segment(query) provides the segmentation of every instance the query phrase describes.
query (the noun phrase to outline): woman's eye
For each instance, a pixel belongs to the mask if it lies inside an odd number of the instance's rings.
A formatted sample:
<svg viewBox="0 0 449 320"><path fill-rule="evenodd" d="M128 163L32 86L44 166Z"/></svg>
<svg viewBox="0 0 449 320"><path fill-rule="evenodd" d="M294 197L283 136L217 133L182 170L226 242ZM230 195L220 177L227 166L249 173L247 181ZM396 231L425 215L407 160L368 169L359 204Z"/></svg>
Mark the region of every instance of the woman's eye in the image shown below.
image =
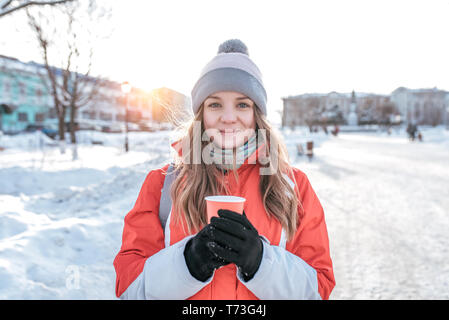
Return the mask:
<svg viewBox="0 0 449 320"><path fill-rule="evenodd" d="M239 103L237 108L244 109L251 107L246 103ZM210 108L218 108L222 106L218 103L212 103L207 106Z"/></svg>

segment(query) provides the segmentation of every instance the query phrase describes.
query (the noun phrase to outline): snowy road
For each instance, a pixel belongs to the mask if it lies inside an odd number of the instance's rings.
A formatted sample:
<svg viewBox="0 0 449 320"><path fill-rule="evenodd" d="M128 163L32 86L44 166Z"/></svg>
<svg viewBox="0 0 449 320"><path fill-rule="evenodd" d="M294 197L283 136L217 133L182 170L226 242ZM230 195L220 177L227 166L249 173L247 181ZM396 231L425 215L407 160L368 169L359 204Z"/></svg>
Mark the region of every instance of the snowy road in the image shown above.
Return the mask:
<svg viewBox="0 0 449 320"><path fill-rule="evenodd" d="M352 134L342 134L337 138L326 140L316 151L316 156L311 163L300 159L295 164L307 174L324 207L328 229L337 285L331 296L332 299L449 299L449 149L440 144L412 143L401 137Z"/></svg>
<svg viewBox="0 0 449 320"><path fill-rule="evenodd" d="M342 134L337 138L320 134L308 135L305 131L284 133L294 165L307 174L324 207L337 285L330 299L449 299L449 133L443 130L424 132L426 143L409 143L402 134ZM114 299L115 274L112 262L120 247L124 216L132 207L147 172L166 163L169 158L168 132L130 135L131 153L125 154L120 150L123 140L119 134L94 137L105 141L103 146L93 146L86 142L78 149L79 160L71 161L70 150L63 156L52 146L42 151L25 138L13 137L24 141L1 141L10 148L0 153L0 299ZM310 162L293 154L298 141L313 139L316 147L314 160ZM15 145L21 148L10 149Z"/></svg>

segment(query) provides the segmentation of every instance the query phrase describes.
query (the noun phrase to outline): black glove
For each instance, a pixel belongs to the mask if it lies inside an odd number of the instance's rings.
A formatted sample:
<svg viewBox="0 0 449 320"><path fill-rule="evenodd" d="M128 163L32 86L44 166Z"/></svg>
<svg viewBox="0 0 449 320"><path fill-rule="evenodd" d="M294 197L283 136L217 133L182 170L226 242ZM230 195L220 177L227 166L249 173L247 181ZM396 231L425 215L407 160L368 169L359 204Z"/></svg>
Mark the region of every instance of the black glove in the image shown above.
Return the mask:
<svg viewBox="0 0 449 320"><path fill-rule="evenodd" d="M210 223L214 228L208 229L209 236L213 241L207 244L210 249L220 257L227 261L234 263L238 266L244 281L249 281L257 271L260 265L262 259L263 247L262 241L259 236L258 232L247 218L243 211L243 215L229 210L218 210L219 218L213 216Z"/></svg>
<svg viewBox="0 0 449 320"><path fill-rule="evenodd" d="M192 276L198 280L203 282L212 276L214 270L229 263L212 252L209 248L207 244L212 241L208 235L211 228L211 224L208 224L194 237L189 240L185 245L184 254L185 260L189 271Z"/></svg>

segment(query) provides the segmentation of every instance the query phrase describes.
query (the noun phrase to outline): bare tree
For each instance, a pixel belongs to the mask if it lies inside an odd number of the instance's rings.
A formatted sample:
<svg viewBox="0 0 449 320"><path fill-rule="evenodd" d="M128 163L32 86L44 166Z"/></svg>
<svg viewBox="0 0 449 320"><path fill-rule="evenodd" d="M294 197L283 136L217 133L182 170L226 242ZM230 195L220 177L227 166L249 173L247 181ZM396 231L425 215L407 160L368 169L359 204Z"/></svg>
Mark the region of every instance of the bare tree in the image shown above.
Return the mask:
<svg viewBox="0 0 449 320"><path fill-rule="evenodd" d="M100 98L99 93L104 81L99 77L92 77L91 73L95 39L91 38L96 29L89 24L98 20L96 16L99 12L94 0L90 0L87 8L80 7L81 2L73 1L57 8L58 14L54 16L40 12L33 14L27 9L28 21L37 38L46 72L42 79L42 81L51 95L58 119L60 143L63 147L65 139L65 121L67 112L70 112L70 121L69 126L72 144L76 144L75 125L75 118L79 109ZM55 19L61 19L61 23L55 23ZM104 11L100 10L100 15L105 15Z"/></svg>
<svg viewBox="0 0 449 320"><path fill-rule="evenodd" d="M34 6L53 5L60 4L72 1L74 0L34 0L0 0L0 18L18 10L26 8L30 6Z"/></svg>
<svg viewBox="0 0 449 320"><path fill-rule="evenodd" d="M65 133L64 122L67 110L67 106L62 103L61 94L60 83L58 83L57 74L57 68L51 67L49 60L49 53L50 39L44 32L41 26L33 16L28 12L27 13L29 20L29 24L35 33L40 47L45 69L46 71L46 75L41 77L43 81L42 82L45 86L47 90L47 93L51 95L53 102L53 107L56 111L58 121L59 137L62 142L65 138Z"/></svg>

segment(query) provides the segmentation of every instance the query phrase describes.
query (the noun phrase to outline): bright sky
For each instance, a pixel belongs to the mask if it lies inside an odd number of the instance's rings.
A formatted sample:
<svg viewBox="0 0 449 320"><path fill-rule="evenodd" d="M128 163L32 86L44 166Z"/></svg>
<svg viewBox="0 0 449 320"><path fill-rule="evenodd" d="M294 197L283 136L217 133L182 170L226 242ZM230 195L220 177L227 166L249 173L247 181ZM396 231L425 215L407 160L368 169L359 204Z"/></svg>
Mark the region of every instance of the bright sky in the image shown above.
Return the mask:
<svg viewBox="0 0 449 320"><path fill-rule="evenodd" d="M188 95L204 65L216 54L220 43L230 38L240 38L248 47L250 56L261 69L268 95L270 114L274 115L282 106L281 97L313 92L326 93L331 91L346 92L354 91L388 94L398 87L421 88L437 87L449 91L449 0L394 0L361 1L357 0L270 1L258 0L231 0L225 1L203 0L182 1L116 0L112 3L114 32L96 51L94 70L98 74L106 75L116 81L128 80L134 85L148 90L164 86L171 88ZM15 56L24 61L40 59L38 50L34 46L33 38L25 37L28 27L21 14L16 14L13 18L0 19L0 54Z"/></svg>

